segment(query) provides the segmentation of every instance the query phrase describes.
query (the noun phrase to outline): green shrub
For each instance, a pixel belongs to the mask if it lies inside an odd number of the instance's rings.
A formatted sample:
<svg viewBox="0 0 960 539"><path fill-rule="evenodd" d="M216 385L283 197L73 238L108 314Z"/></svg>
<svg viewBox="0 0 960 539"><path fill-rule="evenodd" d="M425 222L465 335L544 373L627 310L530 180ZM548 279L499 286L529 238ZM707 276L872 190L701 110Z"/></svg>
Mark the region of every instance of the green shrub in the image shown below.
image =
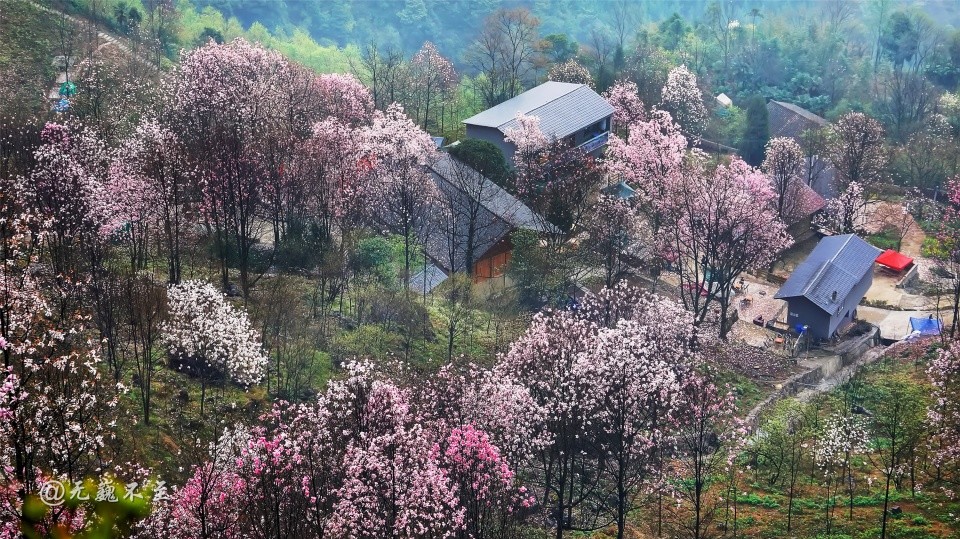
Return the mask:
<svg viewBox="0 0 960 539"><path fill-rule="evenodd" d="M737 499L738 502L746 505L757 506L769 509L775 509L780 507L780 504L773 495L757 495L753 493L750 493L744 496L739 496Z"/></svg>
<svg viewBox="0 0 960 539"><path fill-rule="evenodd" d="M900 242L898 236L898 232L894 229L889 227L884 229L879 233L870 235L866 237L867 241L877 247L883 249L898 249Z"/></svg>
<svg viewBox="0 0 960 539"><path fill-rule="evenodd" d="M940 241L936 237L928 236L923 241L921 248L921 255L924 257L936 257L941 251Z"/></svg>
<svg viewBox="0 0 960 539"><path fill-rule="evenodd" d="M487 141L467 138L455 146L451 146L448 150L451 155L479 172L500 186L509 189L511 185L511 171L503 154L499 147Z"/></svg>

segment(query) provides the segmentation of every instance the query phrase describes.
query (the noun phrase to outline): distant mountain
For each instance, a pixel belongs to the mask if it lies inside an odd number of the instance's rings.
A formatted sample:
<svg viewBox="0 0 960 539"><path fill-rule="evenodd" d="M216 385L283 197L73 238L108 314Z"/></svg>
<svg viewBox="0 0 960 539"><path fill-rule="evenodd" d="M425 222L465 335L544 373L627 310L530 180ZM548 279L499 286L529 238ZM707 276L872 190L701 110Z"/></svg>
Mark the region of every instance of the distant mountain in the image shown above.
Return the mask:
<svg viewBox="0 0 960 539"><path fill-rule="evenodd" d="M612 31L615 0L532 0L526 1L504 0L194 0L197 7L212 6L228 17L235 17L246 27L257 21L271 30L279 29L289 32L295 27L305 28L319 43L343 46L350 44L363 45L374 41L381 45L398 47L408 54L417 50L427 40L432 41L445 53L460 61L464 48L478 32L487 16L498 9L522 7L529 9L541 22L540 34L565 33L586 44L594 27ZM635 25L665 19L675 12L688 19L700 17L706 8L703 2L668 3L657 0L629 0L624 3Z"/></svg>

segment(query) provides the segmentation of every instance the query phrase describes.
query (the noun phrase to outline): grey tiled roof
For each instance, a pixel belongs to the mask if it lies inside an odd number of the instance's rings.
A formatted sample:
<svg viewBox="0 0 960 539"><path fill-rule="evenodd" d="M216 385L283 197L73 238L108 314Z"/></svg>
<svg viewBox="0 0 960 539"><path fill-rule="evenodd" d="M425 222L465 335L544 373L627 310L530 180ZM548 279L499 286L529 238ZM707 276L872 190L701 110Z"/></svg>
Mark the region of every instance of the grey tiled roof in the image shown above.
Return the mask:
<svg viewBox="0 0 960 539"><path fill-rule="evenodd" d="M474 219L474 231L473 260L475 261L510 234L513 230L522 229L551 234L560 231L511 194L475 170L457 161L447 153L443 153L430 167L433 178L442 194L442 199L449 207L433 216L434 222L429 235L425 240L425 248L430 258L446 271L465 271L466 239L469 231L470 219ZM477 205L472 200L479 202L479 211L473 216L468 215Z"/></svg>
<svg viewBox="0 0 960 539"><path fill-rule="evenodd" d="M820 128L828 125L827 120L801 107L788 103L770 100L767 104L770 137L789 137L799 140L804 131Z"/></svg>
<svg viewBox="0 0 960 539"><path fill-rule="evenodd" d="M559 233L558 229L536 213L514 196L491 180L482 176L478 171L460 163L461 169L475 178L471 182L483 182L480 203L495 216L515 228L526 229L546 233ZM449 183L449 179L453 177L454 158L447 153L443 153L431 166L432 172Z"/></svg>
<svg viewBox="0 0 960 539"><path fill-rule="evenodd" d="M539 117L541 131L550 138L562 138L612 115L613 107L602 97L586 85L549 81L465 120L465 124L493 127L505 133L510 128L518 127L515 116L519 113Z"/></svg>
<svg viewBox="0 0 960 539"><path fill-rule="evenodd" d="M434 289L445 281L448 277L442 270L432 263L427 262L426 267L416 273L410 278L409 287L419 293L430 293Z"/></svg>
<svg viewBox="0 0 960 539"><path fill-rule="evenodd" d="M781 299L797 297L805 297L828 313L835 314L856 285L872 270L874 262L881 251L853 234L824 237L809 255L795 270L776 294L774 298ZM836 300L832 298L836 291Z"/></svg>

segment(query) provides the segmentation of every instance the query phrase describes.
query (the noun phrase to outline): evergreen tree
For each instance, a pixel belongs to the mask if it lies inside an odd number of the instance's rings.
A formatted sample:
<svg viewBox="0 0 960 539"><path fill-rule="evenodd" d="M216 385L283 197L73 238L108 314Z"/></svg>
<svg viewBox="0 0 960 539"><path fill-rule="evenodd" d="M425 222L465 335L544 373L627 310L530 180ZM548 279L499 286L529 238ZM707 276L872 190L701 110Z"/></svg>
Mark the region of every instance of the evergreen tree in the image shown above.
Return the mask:
<svg viewBox="0 0 960 539"><path fill-rule="evenodd" d="M746 111L746 123L740 149L743 159L752 166L758 166L764 161L764 149L769 137L769 122L765 99L759 95L755 95L748 100Z"/></svg>
<svg viewBox="0 0 960 539"><path fill-rule="evenodd" d="M499 185L506 188L510 188L510 169L500 148L485 140L467 138L456 145L449 148L449 153L456 158Z"/></svg>

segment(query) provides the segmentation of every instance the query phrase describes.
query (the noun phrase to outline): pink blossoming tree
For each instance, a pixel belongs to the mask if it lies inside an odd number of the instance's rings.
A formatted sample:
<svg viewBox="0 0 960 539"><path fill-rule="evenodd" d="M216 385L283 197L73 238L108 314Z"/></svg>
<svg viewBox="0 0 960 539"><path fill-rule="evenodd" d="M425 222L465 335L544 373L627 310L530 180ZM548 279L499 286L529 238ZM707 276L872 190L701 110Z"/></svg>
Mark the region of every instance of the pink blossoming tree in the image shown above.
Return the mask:
<svg viewBox="0 0 960 539"><path fill-rule="evenodd" d="M377 113L364 135L369 159L373 162L374 183L372 187L377 193L376 203L383 208L378 217L382 224L404 238L404 267L403 282L407 283L411 274L411 266L417 235L427 224L427 212L431 201L437 198L437 189L425 165L436 159L436 147L430 136L405 115L401 106L393 104L383 113Z"/></svg>
<svg viewBox="0 0 960 539"><path fill-rule="evenodd" d="M779 217L787 222L793 222L804 209L803 186L805 155L801 146L791 138L785 137L778 137L770 140L766 146L765 159L761 169L769 176L775 195L775 206Z"/></svg>
<svg viewBox="0 0 960 539"><path fill-rule="evenodd" d="M697 362L692 350L693 336L689 317L680 306L658 298L648 297L627 286L619 286L588 299L575 311L559 311L537 314L526 333L515 343L496 368L501 377L514 379L527 388L545 415L546 444L538 456L548 520L558 539L567 530L592 530L610 523L617 523L619 538L626 532L626 514L632 509L643 486L647 485L656 452L672 432L669 418L683 413L674 399L686 374ZM603 483L616 485L613 497L600 487Z"/></svg>
<svg viewBox="0 0 960 539"><path fill-rule="evenodd" d="M627 138L629 134L629 127L646 119L647 115L646 107L640 98L637 84L631 81L622 80L617 82L602 95L614 108L614 113L612 119L614 132L621 138Z"/></svg>
<svg viewBox="0 0 960 539"><path fill-rule="evenodd" d="M665 207L669 222L664 238L664 248L673 252L679 269L682 297L686 306L695 313L695 323L702 323L710 312L710 308L715 302L719 307L719 335L724 340L729 330L727 318L734 281L746 270L768 267L792 242L784 223L777 215L773 204L774 194L766 176L737 158L728 165L719 165L712 173L700 168L684 176L681 185L666 202Z"/></svg>

